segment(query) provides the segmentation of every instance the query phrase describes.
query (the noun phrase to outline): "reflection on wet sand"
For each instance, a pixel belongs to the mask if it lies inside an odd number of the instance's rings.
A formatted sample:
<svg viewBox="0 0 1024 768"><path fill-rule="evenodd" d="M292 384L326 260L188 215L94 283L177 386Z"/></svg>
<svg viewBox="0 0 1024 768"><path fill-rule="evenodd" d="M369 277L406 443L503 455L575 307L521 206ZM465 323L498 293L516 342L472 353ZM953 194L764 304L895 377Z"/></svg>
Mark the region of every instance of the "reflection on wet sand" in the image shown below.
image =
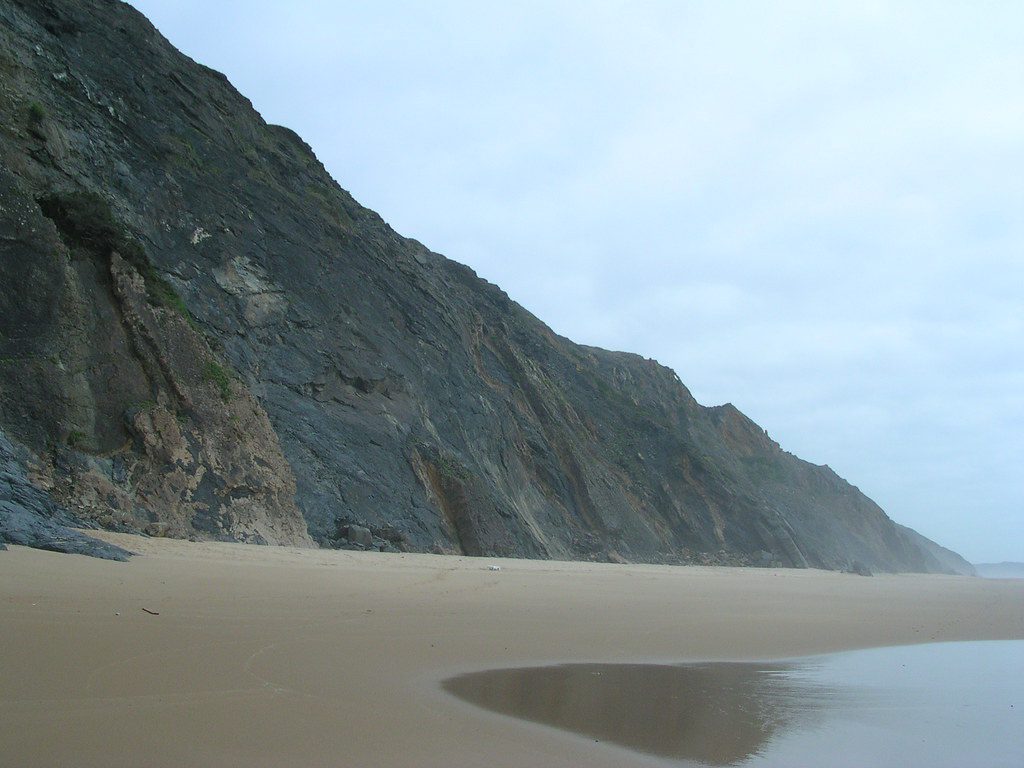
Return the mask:
<svg viewBox="0 0 1024 768"><path fill-rule="evenodd" d="M455 677L443 683L446 691L483 708L577 733L645 753L715 765L733 764L754 755L777 733L809 719L835 694L822 685L790 676L793 664L733 663L708 663L684 666L583 664L484 671Z"/></svg>
<svg viewBox="0 0 1024 768"><path fill-rule="evenodd" d="M826 764L833 768L861 768L866 765L898 765L904 768L961 768L968 766L1019 768L1024 750L1024 640L912 645L854 651L782 663L712 663L672 666L583 664L488 671L454 677L443 684L450 693L490 710L555 727L663 758L714 765L783 766Z"/></svg>

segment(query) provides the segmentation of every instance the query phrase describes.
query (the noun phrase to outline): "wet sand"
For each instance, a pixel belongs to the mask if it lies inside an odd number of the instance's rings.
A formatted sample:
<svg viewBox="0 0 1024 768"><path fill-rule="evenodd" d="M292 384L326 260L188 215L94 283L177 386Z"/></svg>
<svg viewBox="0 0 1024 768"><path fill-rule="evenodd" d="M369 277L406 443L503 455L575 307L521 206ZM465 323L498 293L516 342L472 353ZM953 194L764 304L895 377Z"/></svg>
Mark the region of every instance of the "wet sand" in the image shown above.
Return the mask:
<svg viewBox="0 0 1024 768"><path fill-rule="evenodd" d="M512 668L463 674L445 681L445 690L483 708L663 758L673 766L735 766L763 768L821 765L837 768L897 766L901 768L1019 768L1024 749L1024 641L979 641L892 646L768 662L705 662L675 665L635 664L574 664Z"/></svg>
<svg viewBox="0 0 1024 768"><path fill-rule="evenodd" d="M444 692L440 681L458 674L495 668L562 663L663 663L705 660L778 659L829 651L942 640L1024 639L1024 582L937 576L856 576L814 571L606 565L317 551L104 536L143 555L124 564L15 548L0 556L0 765L151 766L636 766L659 764L656 759L475 707Z"/></svg>

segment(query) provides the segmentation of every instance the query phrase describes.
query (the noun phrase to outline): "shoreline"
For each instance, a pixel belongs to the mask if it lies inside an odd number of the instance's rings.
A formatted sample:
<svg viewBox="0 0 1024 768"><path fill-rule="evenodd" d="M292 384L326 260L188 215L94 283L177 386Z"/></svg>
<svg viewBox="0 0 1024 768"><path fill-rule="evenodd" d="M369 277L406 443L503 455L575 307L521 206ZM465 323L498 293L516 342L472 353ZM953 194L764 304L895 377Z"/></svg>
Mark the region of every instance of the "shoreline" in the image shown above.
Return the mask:
<svg viewBox="0 0 1024 768"><path fill-rule="evenodd" d="M14 547L0 554L0 631L6 643L0 662L0 760L22 765L461 766L622 766L623 754L615 748L476 709L442 691L441 679L471 670L582 662L680 663L689 661L774 660L863 648L928 642L1024 639L1024 582L937 575L857 575L808 570L610 564L304 549L180 541L101 533L99 537L138 553L125 564ZM660 764L630 753L629 765Z"/></svg>

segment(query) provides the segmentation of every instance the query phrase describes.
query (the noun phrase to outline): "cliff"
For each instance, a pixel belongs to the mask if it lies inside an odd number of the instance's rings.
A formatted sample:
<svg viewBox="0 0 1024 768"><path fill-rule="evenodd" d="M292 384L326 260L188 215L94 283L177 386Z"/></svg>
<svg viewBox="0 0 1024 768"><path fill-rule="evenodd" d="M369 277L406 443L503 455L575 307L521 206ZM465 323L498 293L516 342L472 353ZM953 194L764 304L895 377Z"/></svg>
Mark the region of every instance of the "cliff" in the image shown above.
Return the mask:
<svg viewBox="0 0 1024 768"><path fill-rule="evenodd" d="M338 186L297 134L265 122L223 76L182 56L134 9L112 0L0 0L0 430L18 445L33 483L81 523L159 535L324 546L347 544L477 555L754 564L925 571L949 569L865 496L831 471L790 456L733 406L700 406L671 370L638 356L576 345L550 329L472 271L397 233Z"/></svg>

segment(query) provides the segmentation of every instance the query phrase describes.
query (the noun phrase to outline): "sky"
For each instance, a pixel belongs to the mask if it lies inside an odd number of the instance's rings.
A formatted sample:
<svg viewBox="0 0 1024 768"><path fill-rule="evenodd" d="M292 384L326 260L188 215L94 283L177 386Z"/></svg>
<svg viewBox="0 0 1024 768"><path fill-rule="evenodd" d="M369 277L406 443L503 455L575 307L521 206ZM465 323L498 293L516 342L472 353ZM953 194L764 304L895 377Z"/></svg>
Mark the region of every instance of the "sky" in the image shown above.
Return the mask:
<svg viewBox="0 0 1024 768"><path fill-rule="evenodd" d="M522 1L501 3L293 0L133 0L172 42L191 57L226 74L267 120L297 130L343 187L402 233L474 269L563 335L586 344L641 353L673 368L702 404L733 402L785 448L816 464L827 464L881 505L891 517L978 562L1024 559L1024 3L856 0L849 2Z"/></svg>

